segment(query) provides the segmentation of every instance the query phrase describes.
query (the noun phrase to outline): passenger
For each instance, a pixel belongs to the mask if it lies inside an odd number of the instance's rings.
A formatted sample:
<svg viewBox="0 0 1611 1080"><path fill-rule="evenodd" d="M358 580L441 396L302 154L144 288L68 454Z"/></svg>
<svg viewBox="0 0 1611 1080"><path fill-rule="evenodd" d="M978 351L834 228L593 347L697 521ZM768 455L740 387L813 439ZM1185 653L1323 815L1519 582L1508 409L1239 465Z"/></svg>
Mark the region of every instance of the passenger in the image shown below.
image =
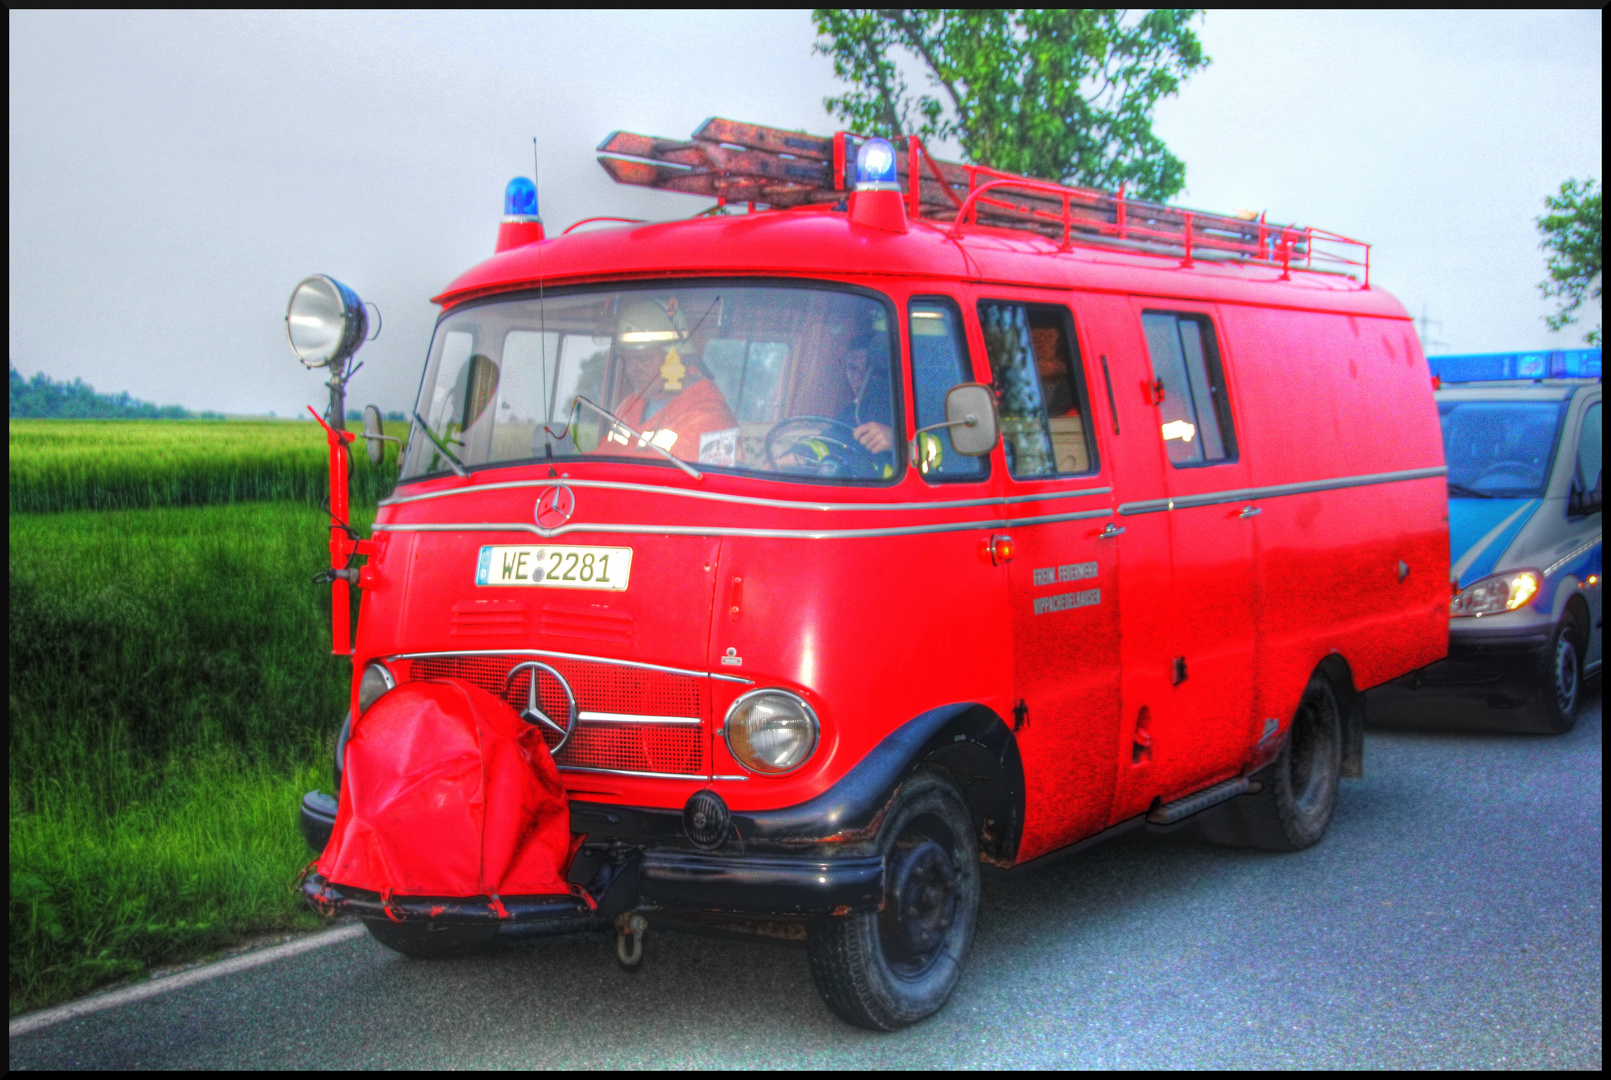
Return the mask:
<svg viewBox="0 0 1611 1080"><path fill-rule="evenodd" d="M682 460L719 465L736 465L737 422L715 380L706 376L696 359L682 352L687 336L674 300L664 303L643 296L623 301L616 334L616 353L622 365L619 384L625 394L610 411L664 449ZM608 435L595 452L614 455L657 456L652 449L622 435Z"/></svg>

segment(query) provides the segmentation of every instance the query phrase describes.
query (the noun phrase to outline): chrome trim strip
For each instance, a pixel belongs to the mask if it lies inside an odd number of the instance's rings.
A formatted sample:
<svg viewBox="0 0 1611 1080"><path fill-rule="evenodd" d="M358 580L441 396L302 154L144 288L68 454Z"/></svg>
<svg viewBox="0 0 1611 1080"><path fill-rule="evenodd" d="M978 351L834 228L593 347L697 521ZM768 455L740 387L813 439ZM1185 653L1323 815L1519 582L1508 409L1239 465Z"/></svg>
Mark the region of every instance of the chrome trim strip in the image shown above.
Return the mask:
<svg viewBox="0 0 1611 1080"><path fill-rule="evenodd" d="M1428 478L1447 474L1447 466L1439 466L1385 473L1354 476L1183 496L1175 498L1144 500L1122 504L1117 508L1120 515L1126 516L1315 492Z"/></svg>
<svg viewBox="0 0 1611 1080"><path fill-rule="evenodd" d="M1602 537L1593 537L1558 559L1543 571L1543 576L1548 577L1560 570L1568 563L1589 551L1602 542Z"/></svg>
<svg viewBox="0 0 1611 1080"><path fill-rule="evenodd" d="M656 485L606 481L573 480L566 477L472 485L409 496L391 496L377 503L382 507L487 491L556 486L559 482L571 487L643 492L761 507L803 510L838 511L943 510L1069 498L1110 493L1112 488L1105 487L1032 495L932 502L869 503L825 503L746 496Z"/></svg>
<svg viewBox="0 0 1611 1080"><path fill-rule="evenodd" d="M578 718L582 722L596 724L626 724L700 726L703 722L698 718L614 713L604 712L581 711Z"/></svg>
<svg viewBox="0 0 1611 1080"><path fill-rule="evenodd" d="M1110 516L1114 512L1108 508L1010 519L985 519L914 526L832 530L813 530L603 523L569 523L550 530L528 523L377 523L372 527L378 531L419 532L528 532L545 539L561 536L572 532L796 539L846 539L900 536L999 528Z"/></svg>
<svg viewBox="0 0 1611 1080"><path fill-rule="evenodd" d="M701 671L614 658L545 650L525 649L486 649L424 652L392 654L384 658L390 660L407 660L463 656L544 656L623 666L689 676L708 678L753 685L753 680L722 673Z"/></svg>
<svg viewBox="0 0 1611 1080"><path fill-rule="evenodd" d="M723 775L713 776L704 773L696 774L679 774L590 767L559 765L559 772L566 772L613 775L647 778L701 781L712 780L746 780L748 777Z"/></svg>

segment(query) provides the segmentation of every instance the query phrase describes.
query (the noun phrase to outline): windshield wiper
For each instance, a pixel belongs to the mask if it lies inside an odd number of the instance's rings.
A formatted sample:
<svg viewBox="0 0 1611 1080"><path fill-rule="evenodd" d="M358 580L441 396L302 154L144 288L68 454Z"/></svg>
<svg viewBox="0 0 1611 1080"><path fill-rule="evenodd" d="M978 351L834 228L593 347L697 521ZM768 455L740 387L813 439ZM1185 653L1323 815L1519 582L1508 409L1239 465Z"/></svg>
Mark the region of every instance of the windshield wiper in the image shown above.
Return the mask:
<svg viewBox="0 0 1611 1080"><path fill-rule="evenodd" d="M441 453L447 458L452 471L463 478L470 479L470 472L453 453L442 440L435 435L416 410L412 415L424 433Z"/></svg>
<svg viewBox="0 0 1611 1080"><path fill-rule="evenodd" d="M573 404L573 410L576 404L584 404L622 429L638 439L640 447L645 446L652 448L695 480L702 480L702 473L684 461L672 455L670 451L649 439L648 435L638 431L605 409L579 394Z"/></svg>
<svg viewBox="0 0 1611 1080"><path fill-rule="evenodd" d="M1481 491L1450 481L1446 484L1450 495L1467 498L1482 498L1487 499L1496 497L1493 493Z"/></svg>

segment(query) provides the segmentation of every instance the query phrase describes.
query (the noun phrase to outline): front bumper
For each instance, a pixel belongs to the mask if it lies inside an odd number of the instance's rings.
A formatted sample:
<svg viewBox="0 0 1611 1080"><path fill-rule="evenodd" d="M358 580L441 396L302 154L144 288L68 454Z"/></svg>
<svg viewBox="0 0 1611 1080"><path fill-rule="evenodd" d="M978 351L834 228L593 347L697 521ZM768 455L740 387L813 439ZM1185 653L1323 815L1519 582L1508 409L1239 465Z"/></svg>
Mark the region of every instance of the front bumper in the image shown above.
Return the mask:
<svg viewBox="0 0 1611 1080"><path fill-rule="evenodd" d="M1548 688L1540 682L1539 673L1554 627L1548 626L1451 627L1448 657L1368 692L1368 714L1374 722L1411 723L1423 720L1479 721L1485 717L1497 720L1542 708L1542 695Z"/></svg>
<svg viewBox="0 0 1611 1080"><path fill-rule="evenodd" d="M366 918L389 918L402 921L530 923L573 920L645 906L675 912L713 912L751 916L798 917L836 916L881 910L884 892L884 862L878 855L824 857L702 852L668 845L628 848L599 863L583 887L589 896L499 898L383 897L376 893L332 884L311 873L301 887L306 898L320 910L349 912ZM323 792L309 792L302 800L300 826L311 848L322 852L334 828L336 800Z"/></svg>

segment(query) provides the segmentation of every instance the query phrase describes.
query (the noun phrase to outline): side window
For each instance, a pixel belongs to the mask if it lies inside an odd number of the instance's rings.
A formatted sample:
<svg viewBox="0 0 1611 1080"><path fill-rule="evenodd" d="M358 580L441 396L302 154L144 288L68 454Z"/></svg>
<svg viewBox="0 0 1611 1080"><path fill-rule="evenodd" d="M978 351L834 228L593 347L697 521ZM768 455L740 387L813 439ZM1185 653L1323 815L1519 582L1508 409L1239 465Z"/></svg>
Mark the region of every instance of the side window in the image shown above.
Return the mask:
<svg viewBox="0 0 1611 1080"><path fill-rule="evenodd" d="M1581 423L1577 460L1577 473L1575 481L1582 491L1598 496L1601 490L1602 464L1602 424L1601 403L1595 402L1586 410Z"/></svg>
<svg viewBox="0 0 1611 1080"><path fill-rule="evenodd" d="M997 396L1009 472L1016 478L1025 479L1094 472L1097 467L1094 439L1088 423L1089 403L1072 322L1066 307L1003 301L981 301L979 313Z"/></svg>
<svg viewBox="0 0 1611 1080"><path fill-rule="evenodd" d="M1212 321L1201 315L1147 311L1142 317L1154 375L1162 383L1163 399L1158 408L1162 418L1161 431L1171 463L1178 468L1236 460L1237 454L1235 435Z"/></svg>
<svg viewBox="0 0 1611 1080"><path fill-rule="evenodd" d="M912 396L918 427L945 422L945 393L958 383L973 381L973 372L968 363L968 349L962 333L962 314L951 301L931 297L912 301L910 324L912 341ZM972 480L984 476L989 466L989 458L963 456L951 448L951 432L943 430L922 434L916 465L930 483L939 480Z"/></svg>

